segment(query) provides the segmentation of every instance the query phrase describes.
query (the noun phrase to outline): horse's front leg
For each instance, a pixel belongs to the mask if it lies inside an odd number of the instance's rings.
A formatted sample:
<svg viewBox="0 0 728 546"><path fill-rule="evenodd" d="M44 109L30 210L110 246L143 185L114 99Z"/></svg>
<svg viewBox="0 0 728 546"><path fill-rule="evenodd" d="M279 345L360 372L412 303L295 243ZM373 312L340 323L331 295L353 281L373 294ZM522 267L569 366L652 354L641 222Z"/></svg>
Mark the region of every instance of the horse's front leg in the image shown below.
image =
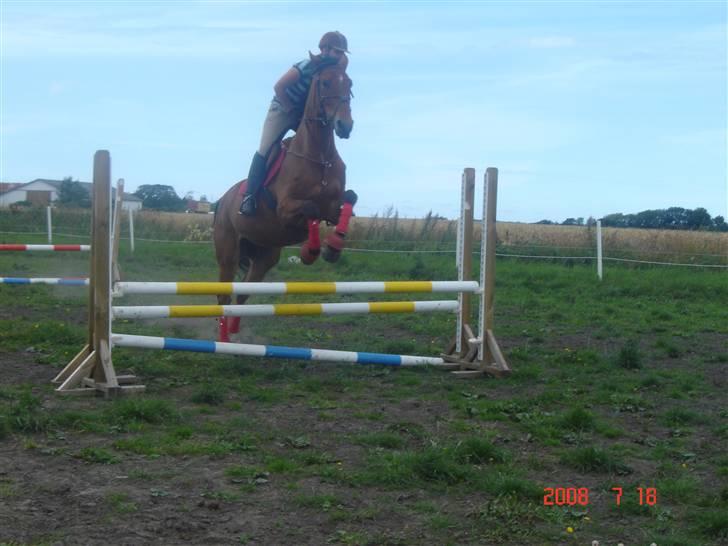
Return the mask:
<svg viewBox="0 0 728 546"><path fill-rule="evenodd" d="M279 218L287 225L295 225L305 221L308 229L308 239L302 246L300 252L301 259L304 264L309 265L313 263L320 255L321 246L319 232L319 228L321 213L319 207L313 201L299 200L289 200L279 208Z"/></svg>
<svg viewBox="0 0 728 546"><path fill-rule="evenodd" d="M325 242L326 246L323 253L323 258L329 262L335 262L339 259L345 243L345 238L348 231L349 223L353 213L353 207L357 200L357 194L351 190L346 190L343 196L343 203L340 210L337 224L333 231L327 237Z"/></svg>
<svg viewBox="0 0 728 546"><path fill-rule="evenodd" d="M305 265L309 265L316 261L320 254L321 250L319 231L320 220L316 219L310 219L307 221L308 225L308 240L301 246L300 255L302 261Z"/></svg>

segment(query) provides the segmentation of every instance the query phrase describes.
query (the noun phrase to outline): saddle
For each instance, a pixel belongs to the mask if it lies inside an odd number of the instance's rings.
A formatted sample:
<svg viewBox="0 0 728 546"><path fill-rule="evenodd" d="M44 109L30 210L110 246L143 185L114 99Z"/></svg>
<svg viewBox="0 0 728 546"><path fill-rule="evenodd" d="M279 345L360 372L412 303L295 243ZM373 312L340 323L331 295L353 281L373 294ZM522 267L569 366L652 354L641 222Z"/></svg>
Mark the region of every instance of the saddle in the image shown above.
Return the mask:
<svg viewBox="0 0 728 546"><path fill-rule="evenodd" d="M264 198L271 209L275 210L277 203L275 197L268 188L274 181L280 170L286 155L287 150L287 146L293 138L287 138L271 149L266 164L266 175L259 194ZM247 180L240 185L238 192L241 196L245 194L247 187Z"/></svg>

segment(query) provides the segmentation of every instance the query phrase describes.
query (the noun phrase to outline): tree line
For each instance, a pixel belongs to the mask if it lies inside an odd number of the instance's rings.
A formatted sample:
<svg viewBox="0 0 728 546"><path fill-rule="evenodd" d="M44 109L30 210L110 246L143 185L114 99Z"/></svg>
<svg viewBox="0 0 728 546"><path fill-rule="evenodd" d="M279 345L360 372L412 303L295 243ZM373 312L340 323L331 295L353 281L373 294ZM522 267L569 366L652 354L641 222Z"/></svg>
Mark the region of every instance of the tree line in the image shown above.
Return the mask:
<svg viewBox="0 0 728 546"><path fill-rule="evenodd" d="M132 194L142 200L143 208L169 212L184 212L187 207L187 200L191 197L180 198L172 186L155 184L153 185L142 185ZM79 182L68 177L63 179L59 191L57 202L59 206L90 208L91 204L91 196L88 190ZM200 200L206 200L203 195Z"/></svg>
<svg viewBox="0 0 728 546"><path fill-rule="evenodd" d="M688 209L680 207L671 207L666 209L653 209L631 214L615 213L604 216L601 220L602 226L607 227L665 229L713 231L728 232L728 224L723 216L711 217L705 208ZM577 218L568 218L561 223L548 220L540 220L537 224L558 225L583 225L592 226L596 224L596 218L590 217L585 221L583 217Z"/></svg>
<svg viewBox="0 0 728 546"><path fill-rule="evenodd" d="M644 228L659 229L694 230L728 232L728 224L723 216L711 217L705 208L688 209L680 207L671 207L666 209L654 209L631 214L615 213L604 216L601 220L603 227ZM187 199L179 197L171 185L141 185L133 194L142 200L145 209L173 212L182 212L186 210ZM90 207L90 196L88 191L79 183L67 178L62 181L58 199L59 205ZM596 219L592 217L586 219L579 217L566 219L561 223L548 220L541 220L536 224L578 226L592 226L596 224Z"/></svg>

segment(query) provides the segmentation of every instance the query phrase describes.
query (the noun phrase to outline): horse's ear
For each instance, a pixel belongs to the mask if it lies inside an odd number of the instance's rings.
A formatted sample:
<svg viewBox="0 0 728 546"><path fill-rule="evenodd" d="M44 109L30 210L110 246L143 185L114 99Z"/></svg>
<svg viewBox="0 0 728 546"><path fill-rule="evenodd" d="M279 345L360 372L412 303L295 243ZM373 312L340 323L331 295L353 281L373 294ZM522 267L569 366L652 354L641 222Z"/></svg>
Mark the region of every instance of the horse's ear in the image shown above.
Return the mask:
<svg viewBox="0 0 728 546"><path fill-rule="evenodd" d="M316 56L311 52L309 51L310 62L314 60Z"/></svg>

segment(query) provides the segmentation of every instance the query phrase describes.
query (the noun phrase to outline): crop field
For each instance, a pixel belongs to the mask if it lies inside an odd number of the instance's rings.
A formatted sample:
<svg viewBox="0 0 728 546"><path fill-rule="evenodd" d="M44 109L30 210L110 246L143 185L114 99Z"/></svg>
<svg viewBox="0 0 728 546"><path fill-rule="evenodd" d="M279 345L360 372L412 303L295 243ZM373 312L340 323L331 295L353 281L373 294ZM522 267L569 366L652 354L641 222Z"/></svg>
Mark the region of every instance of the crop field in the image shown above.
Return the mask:
<svg viewBox="0 0 728 546"><path fill-rule="evenodd" d="M495 333L514 374L506 378L455 379L448 372L427 368L394 368L118 348L112 354L117 373L134 373L148 389L141 396L112 399L57 396L50 381L86 342L86 289L73 287L0 285L0 545L100 544L587 545L637 545L680 546L728 544L728 275L725 270L611 265L599 283L593 264L499 258L496 266ZM436 356L450 343L456 316L446 314L245 318L237 342ZM338 264L317 263L310 268L286 259L297 252L289 249L268 280L448 280L456 277L452 254L345 253ZM123 280L217 280L212 245L137 241L133 255L122 240L120 262ZM0 253L0 276L85 276L89 257L74 253ZM114 322L114 332L214 340L215 319L158 319ZM384 295L253 297L250 303L446 299L447 294ZM123 304L215 303L212 297L126 296ZM0 242L44 243L44 236L3 235ZM720 254L723 242L700 252ZM87 242L58 236L56 243Z"/></svg>
<svg viewBox="0 0 728 546"><path fill-rule="evenodd" d="M712 264L728 266L728 233L701 231L613 228L604 227L603 232L603 247L605 256L678 263ZM348 239L353 247L387 249L453 249L456 240L457 222L431 214L419 219L400 218L395 211L389 210L380 215L369 217L354 217ZM594 226L569 226L533 224L510 222L497 222L499 252L507 254L526 254L572 256L596 256L596 235ZM184 241L190 243L206 243L211 241L213 214L184 214L144 210L134 213L134 230L136 239L158 241ZM0 234L5 232L13 242L44 231L46 226L45 210L40 207L11 212L0 209ZM54 208L53 213L54 234L74 236L72 242L87 241L90 230L90 210ZM129 223L126 213L121 222L121 238L129 238ZM476 222L475 235L479 238L480 226Z"/></svg>

